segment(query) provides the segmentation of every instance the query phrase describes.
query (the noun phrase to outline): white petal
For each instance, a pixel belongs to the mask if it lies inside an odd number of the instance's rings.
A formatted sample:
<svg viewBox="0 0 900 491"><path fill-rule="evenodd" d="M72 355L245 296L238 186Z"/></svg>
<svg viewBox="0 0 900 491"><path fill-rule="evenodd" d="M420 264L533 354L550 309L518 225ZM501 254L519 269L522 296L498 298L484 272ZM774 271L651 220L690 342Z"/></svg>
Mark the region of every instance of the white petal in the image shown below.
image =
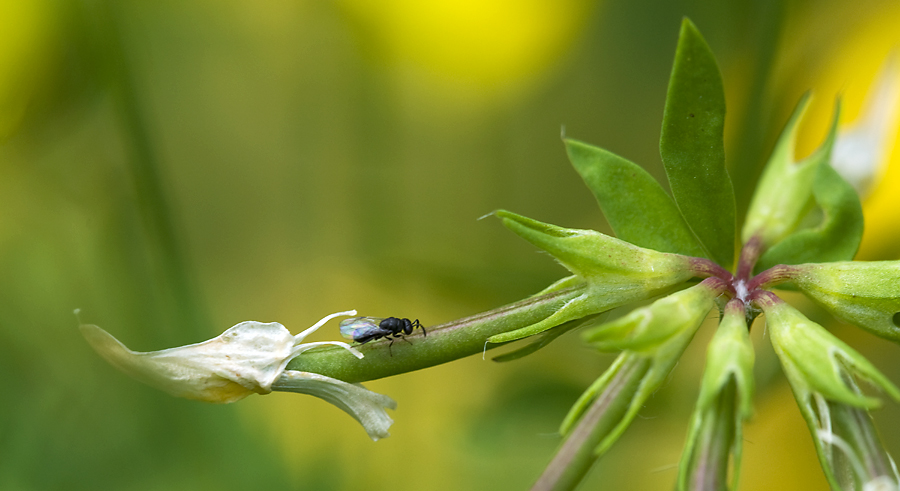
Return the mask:
<svg viewBox="0 0 900 491"><path fill-rule="evenodd" d="M338 407L360 422L373 441L390 436L388 430L394 421L386 413L385 408L396 409L396 402L387 396L370 391L359 384L352 384L315 373L287 370L272 384L272 390L293 392L311 395L321 398Z"/></svg>
<svg viewBox="0 0 900 491"><path fill-rule="evenodd" d="M221 335L205 342L153 352L136 352L129 349L104 330L94 325L80 325L81 332L94 349L107 361L125 373L143 382L179 397L222 403L233 402L253 393L267 393L271 391L270 386L293 356L294 338L286 328L278 323L243 322L227 330Z"/></svg>

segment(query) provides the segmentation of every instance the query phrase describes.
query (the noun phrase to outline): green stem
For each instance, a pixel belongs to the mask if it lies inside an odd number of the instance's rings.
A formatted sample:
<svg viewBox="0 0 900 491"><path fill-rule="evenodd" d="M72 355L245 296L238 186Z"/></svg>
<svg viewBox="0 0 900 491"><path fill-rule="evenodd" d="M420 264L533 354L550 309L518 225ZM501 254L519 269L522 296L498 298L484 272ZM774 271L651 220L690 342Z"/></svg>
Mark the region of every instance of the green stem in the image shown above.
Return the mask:
<svg viewBox="0 0 900 491"><path fill-rule="evenodd" d="M616 373L603 391L592 404L569 434L552 460L530 491L563 491L575 489L584 478L599 456L596 450L603 440L619 425L630 406L633 397L639 388L651 362L649 358L622 353L616 363L622 363Z"/></svg>
<svg viewBox="0 0 900 491"><path fill-rule="evenodd" d="M579 285L537 296L493 310L440 325L427 327L427 334L419 333L398 340L383 339L357 347L366 357L357 359L341 347L329 347L307 351L296 357L288 364L287 369L312 372L353 383L377 379L430 367L482 352L500 345L487 345L487 339L492 336L529 326L548 317L564 306L569 301L583 294L587 286Z"/></svg>

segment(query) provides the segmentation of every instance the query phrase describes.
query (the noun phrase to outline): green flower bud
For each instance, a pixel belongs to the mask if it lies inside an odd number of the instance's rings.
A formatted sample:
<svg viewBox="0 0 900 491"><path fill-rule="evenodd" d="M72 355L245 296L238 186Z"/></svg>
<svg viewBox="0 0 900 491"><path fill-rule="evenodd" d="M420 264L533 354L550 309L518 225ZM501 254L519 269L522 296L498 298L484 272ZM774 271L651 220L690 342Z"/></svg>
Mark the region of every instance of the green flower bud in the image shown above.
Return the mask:
<svg viewBox="0 0 900 491"><path fill-rule="evenodd" d="M900 261L883 261L879 262L840 262L798 265L793 279L799 289L839 319L858 326L881 337L900 342L900 269Z"/></svg>
<svg viewBox="0 0 900 491"><path fill-rule="evenodd" d="M749 335L743 303L733 298L726 306L723 318L716 333L708 346L706 366L697 405L692 420L685 449L682 455L678 483L678 490L697 489L725 489L730 455L734 456L734 469L731 488L736 489L739 476L742 442L742 421L750 418L752 407L754 350Z"/></svg>
<svg viewBox="0 0 900 491"><path fill-rule="evenodd" d="M771 246L785 237L794 230L800 220L810 209L812 202L812 188L815 174L819 165L823 162L827 164L833 144L836 127L836 118L830 134L820 149L799 163L794 160L795 142L798 130L810 100L810 94L806 93L800 101L785 128L761 177L749 208L742 234L742 238L745 243L757 235L765 246Z"/></svg>
<svg viewBox="0 0 900 491"><path fill-rule="evenodd" d="M900 391L861 355L772 294L766 294L756 298L766 315L773 346L780 360L801 412L811 432L821 465L832 488L839 491L843 489L896 489L895 485L882 488L877 486L893 483L885 468L890 461L878 442L865 409L876 407L880 404L879 400L862 394L856 386L856 379L861 378L882 389L896 400L900 400ZM836 460L843 459L838 466Z"/></svg>
<svg viewBox="0 0 900 491"><path fill-rule="evenodd" d="M821 394L825 399L863 408L873 408L881 405L878 399L865 396L854 390L849 381L856 377L860 377L879 387L896 400L900 400L900 391L864 357L831 334L821 326L809 320L798 311L773 295L769 294L758 299L765 313L773 347L781 362L785 373L798 401L809 399L813 393Z"/></svg>
<svg viewBox="0 0 900 491"><path fill-rule="evenodd" d="M626 349L613 364L579 399L573 406L563 422L560 431L563 435L590 433L595 457L603 454L622 435L649 397L660 388L678 361L708 312L713 306L713 300L724 288L724 284L716 278L709 278L700 284L674 295L682 297L682 301L671 304L659 300L649 307L660 306L651 316L670 315L662 307L679 312L673 315L685 318L678 328L664 336L650 335L654 342L623 342L641 347L640 351ZM604 325L597 330L604 333ZM653 329L644 329L648 334ZM656 320L650 325L658 325Z"/></svg>
<svg viewBox="0 0 900 491"><path fill-rule="evenodd" d="M699 284L655 301L649 306L637 309L625 316L593 328L584 333L584 339L598 349L603 351L624 350L643 352L653 349L676 334L686 330L694 331L700 325L714 305L714 300L723 290L723 282L715 278L709 278Z"/></svg>
<svg viewBox="0 0 900 491"><path fill-rule="evenodd" d="M563 228L533 220L501 209L495 213L507 228L554 256L560 263L587 284L585 293L565 304L559 311L540 322L531 326L491 337L488 342L495 343L508 342L536 334L566 322L609 310L628 303L653 297L665 292L670 288L695 276L695 263L698 259L641 248L595 231ZM576 280L565 279L566 284Z"/></svg>

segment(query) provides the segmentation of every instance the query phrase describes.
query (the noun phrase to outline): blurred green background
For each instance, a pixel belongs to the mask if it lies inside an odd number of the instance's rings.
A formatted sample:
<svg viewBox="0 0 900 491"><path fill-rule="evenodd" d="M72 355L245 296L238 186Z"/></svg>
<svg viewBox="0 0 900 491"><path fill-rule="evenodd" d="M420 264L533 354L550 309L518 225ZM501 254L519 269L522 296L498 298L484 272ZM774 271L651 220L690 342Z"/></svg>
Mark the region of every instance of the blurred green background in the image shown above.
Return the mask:
<svg viewBox="0 0 900 491"><path fill-rule="evenodd" d="M823 136L836 92L845 96L844 121L852 121L881 62L900 42L900 7L894 2L655 1L518 0L146 1L0 0L0 433L0 490L311 489L525 489L534 481L560 441L554 432L572 402L612 359L586 350L572 334L526 359L501 365L478 357L366 385L399 401L391 438L373 443L350 417L316 398L286 394L259 395L225 407L176 399L127 378L100 359L79 336L74 308L136 350L149 351L209 339L242 320L279 321L296 333L328 313L353 308L365 315L418 317L427 327L526 297L565 274L552 260L481 215L501 207L564 226L608 230L591 195L567 162L559 132L618 152L661 176L657 145L665 94L681 16L692 17L719 59L728 93L727 150L738 198L745 206L753 181L794 104L809 87L818 91L798 153L811 152ZM584 489L671 489L702 367L709 327L702 330L667 386L658 392L620 443L598 464ZM759 347L757 412L746 433L741 489L826 489L809 437L759 323L753 333ZM881 184L865 202L868 226L861 258L900 259L897 216L900 158L893 157ZM897 347L844 325L834 329L897 382L900 378ZM874 414L888 449L900 456L900 408L891 402ZM317 339L339 338L333 323L317 333Z"/></svg>

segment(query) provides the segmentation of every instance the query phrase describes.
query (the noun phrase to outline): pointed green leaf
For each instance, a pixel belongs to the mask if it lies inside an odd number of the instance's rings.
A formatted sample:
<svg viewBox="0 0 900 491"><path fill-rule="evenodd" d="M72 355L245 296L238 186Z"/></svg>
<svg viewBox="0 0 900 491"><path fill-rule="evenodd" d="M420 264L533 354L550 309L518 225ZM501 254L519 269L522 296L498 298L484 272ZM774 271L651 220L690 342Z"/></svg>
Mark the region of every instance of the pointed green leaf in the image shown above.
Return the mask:
<svg viewBox="0 0 900 491"><path fill-rule="evenodd" d="M496 356L492 360L496 362L506 362L516 360L534 353L540 349L544 348L561 335L569 331L581 326L594 319L596 315L587 316L587 317L564 323L551 330L543 332L539 336L535 336L534 340L522 347L504 354Z"/></svg>
<svg viewBox="0 0 900 491"><path fill-rule="evenodd" d="M595 196L604 215L618 238L644 248L698 257L708 257L685 222L673 200L656 180L642 168L626 159L600 148L568 138L565 142L570 161Z"/></svg>
<svg viewBox="0 0 900 491"><path fill-rule="evenodd" d="M734 262L735 242L735 202L733 186L725 168L724 140L725 98L721 75L710 48L692 23L685 18L682 26L667 95L660 142L660 152L674 198L687 223L701 243L710 253L710 258L726 268L731 268Z"/></svg>
<svg viewBox="0 0 900 491"><path fill-rule="evenodd" d="M572 272L595 286L603 285L620 290L636 289L650 291L675 285L693 277L692 261L689 257L642 248L592 230L574 229L565 228L542 222L504 210L499 210L494 213L508 229L546 251Z"/></svg>

